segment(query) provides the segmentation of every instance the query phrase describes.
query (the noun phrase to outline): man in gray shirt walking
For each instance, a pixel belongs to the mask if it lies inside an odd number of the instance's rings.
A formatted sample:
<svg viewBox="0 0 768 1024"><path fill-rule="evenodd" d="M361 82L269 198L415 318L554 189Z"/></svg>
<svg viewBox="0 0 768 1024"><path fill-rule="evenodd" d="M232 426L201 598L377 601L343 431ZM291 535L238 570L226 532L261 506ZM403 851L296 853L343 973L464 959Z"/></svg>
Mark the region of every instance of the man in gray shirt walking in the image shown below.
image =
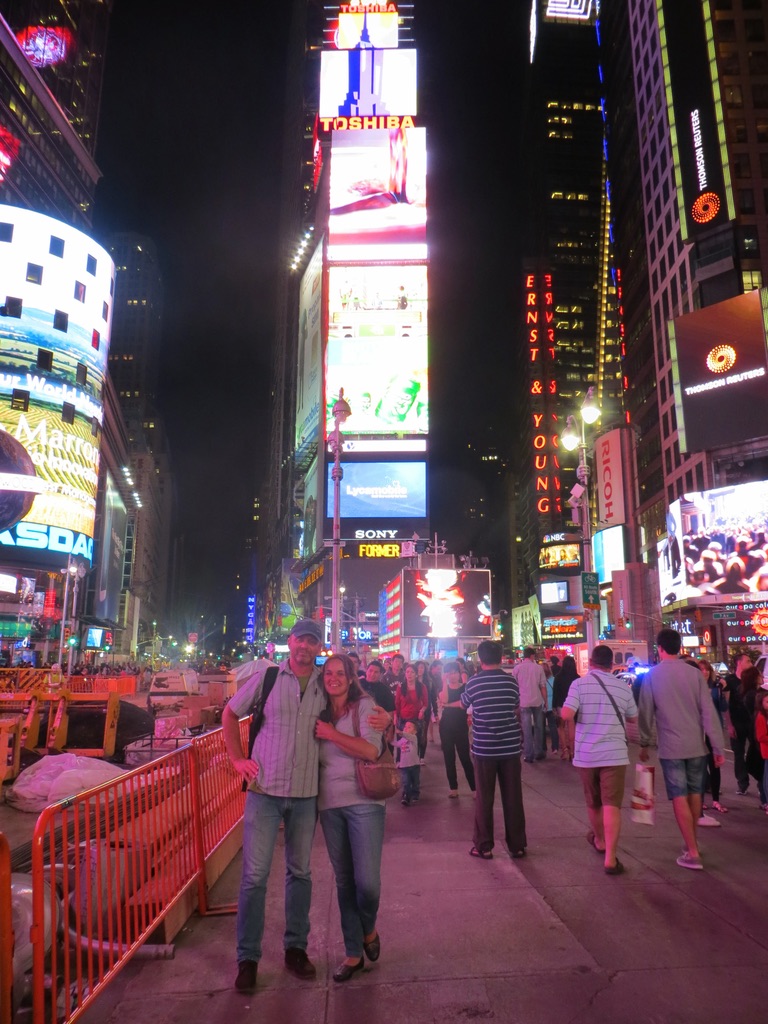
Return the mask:
<svg viewBox="0 0 768 1024"><path fill-rule="evenodd" d="M663 628L657 636L660 662L648 675L641 688L639 704L640 761L648 761L648 749L655 720L658 739L658 752L668 797L672 801L675 818L687 848L677 859L678 866L699 871L703 866L697 842L696 825L701 816L707 757L705 734L710 740L716 766L724 764L724 741L721 727L702 673L679 659L681 636L675 629Z"/></svg>

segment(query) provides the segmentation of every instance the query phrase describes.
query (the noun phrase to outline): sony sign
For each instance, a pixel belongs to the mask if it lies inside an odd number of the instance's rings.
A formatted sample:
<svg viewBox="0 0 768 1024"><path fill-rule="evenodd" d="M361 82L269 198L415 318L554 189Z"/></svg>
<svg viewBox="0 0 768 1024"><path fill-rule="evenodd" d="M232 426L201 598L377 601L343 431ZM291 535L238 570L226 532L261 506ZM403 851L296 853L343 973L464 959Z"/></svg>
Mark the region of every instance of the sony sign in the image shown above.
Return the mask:
<svg viewBox="0 0 768 1024"><path fill-rule="evenodd" d="M595 441L594 456L594 476L598 507L598 526L603 527L621 525L627 522L623 481L622 430L617 428L601 436Z"/></svg>

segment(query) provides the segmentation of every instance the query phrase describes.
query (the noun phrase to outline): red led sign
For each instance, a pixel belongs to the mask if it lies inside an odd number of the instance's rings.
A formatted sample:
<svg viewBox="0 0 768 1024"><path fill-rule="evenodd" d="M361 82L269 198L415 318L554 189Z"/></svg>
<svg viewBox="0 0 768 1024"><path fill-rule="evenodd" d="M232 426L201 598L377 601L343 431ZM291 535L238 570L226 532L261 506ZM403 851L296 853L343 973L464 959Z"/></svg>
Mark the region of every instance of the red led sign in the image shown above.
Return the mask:
<svg viewBox="0 0 768 1024"><path fill-rule="evenodd" d="M558 391L554 372L555 346L554 309L551 274L526 274L525 283L525 320L528 332L528 347L530 378L532 441L536 507L541 516L549 517L562 511L558 450L558 424L554 404Z"/></svg>

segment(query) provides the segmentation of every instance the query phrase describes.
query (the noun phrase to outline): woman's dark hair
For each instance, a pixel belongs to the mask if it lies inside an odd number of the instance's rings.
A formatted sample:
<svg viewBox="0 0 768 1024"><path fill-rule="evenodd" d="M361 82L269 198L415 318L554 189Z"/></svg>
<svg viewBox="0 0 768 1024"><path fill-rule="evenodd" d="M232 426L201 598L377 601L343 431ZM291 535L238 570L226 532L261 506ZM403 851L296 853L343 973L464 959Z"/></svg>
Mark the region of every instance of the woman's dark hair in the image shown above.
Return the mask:
<svg viewBox="0 0 768 1024"><path fill-rule="evenodd" d="M739 691L743 698L749 692L757 689L761 684L762 676L759 670L755 666L751 666L742 672L740 680Z"/></svg>
<svg viewBox="0 0 768 1024"><path fill-rule="evenodd" d="M416 676L415 683L416 692L418 695L421 691L420 688L424 688L426 691L426 685L424 681L419 679L417 666L419 662L411 663L405 663L403 671L406 672L409 667L414 670ZM406 696L408 688L407 678L400 683L400 691L402 696Z"/></svg>
<svg viewBox="0 0 768 1024"><path fill-rule="evenodd" d="M575 659L571 655L566 655L563 659L561 667L556 673L554 678L562 682L571 682L578 677L578 673Z"/></svg>
<svg viewBox="0 0 768 1024"><path fill-rule="evenodd" d="M360 686L356 668L352 660L346 654L332 654L326 660L323 666L323 678L326 665L331 662L337 660L341 662L344 668L345 676L350 684L347 699L348 702L354 702L359 700L363 695L363 691Z"/></svg>
<svg viewBox="0 0 768 1024"><path fill-rule="evenodd" d="M439 660L435 660L430 664L429 669L429 675L435 675L438 673L442 673L444 669L444 663Z"/></svg>
<svg viewBox="0 0 768 1024"><path fill-rule="evenodd" d="M413 663L415 670L416 668L417 680L419 677L419 667L422 666L424 670L422 679L428 675L428 669L429 667L426 661L422 660L418 660Z"/></svg>

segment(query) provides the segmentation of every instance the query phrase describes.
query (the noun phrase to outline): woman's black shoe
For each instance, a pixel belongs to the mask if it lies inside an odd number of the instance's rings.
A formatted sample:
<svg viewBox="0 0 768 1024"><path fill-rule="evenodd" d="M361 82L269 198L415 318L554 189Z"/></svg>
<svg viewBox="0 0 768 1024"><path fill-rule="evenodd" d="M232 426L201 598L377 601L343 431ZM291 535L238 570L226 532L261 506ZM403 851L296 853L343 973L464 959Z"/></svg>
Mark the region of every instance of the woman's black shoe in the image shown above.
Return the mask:
<svg viewBox="0 0 768 1024"><path fill-rule="evenodd" d="M334 981L339 982L344 982L348 980L358 971L362 970L364 966L364 960L362 957L356 964L350 965L343 963L336 969L332 976Z"/></svg>
<svg viewBox="0 0 768 1024"><path fill-rule="evenodd" d="M380 955L380 938L378 932L371 941L363 943L364 952L370 962L374 962L378 960Z"/></svg>

